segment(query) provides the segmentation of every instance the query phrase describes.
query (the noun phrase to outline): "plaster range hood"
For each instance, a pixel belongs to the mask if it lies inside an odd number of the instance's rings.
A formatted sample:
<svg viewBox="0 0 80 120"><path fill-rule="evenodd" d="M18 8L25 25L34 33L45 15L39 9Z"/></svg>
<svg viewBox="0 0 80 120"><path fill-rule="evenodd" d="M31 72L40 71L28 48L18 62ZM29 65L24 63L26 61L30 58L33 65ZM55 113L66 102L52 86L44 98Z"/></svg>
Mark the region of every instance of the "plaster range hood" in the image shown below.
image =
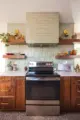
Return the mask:
<svg viewBox="0 0 80 120"><path fill-rule="evenodd" d="M55 12L56 13L52 12L28 12L26 13L27 25L27 30L26 35L27 33L26 37L27 35L27 42L29 46L41 46L39 47L46 46L44 47L49 46L54 46L59 43L59 13Z"/></svg>

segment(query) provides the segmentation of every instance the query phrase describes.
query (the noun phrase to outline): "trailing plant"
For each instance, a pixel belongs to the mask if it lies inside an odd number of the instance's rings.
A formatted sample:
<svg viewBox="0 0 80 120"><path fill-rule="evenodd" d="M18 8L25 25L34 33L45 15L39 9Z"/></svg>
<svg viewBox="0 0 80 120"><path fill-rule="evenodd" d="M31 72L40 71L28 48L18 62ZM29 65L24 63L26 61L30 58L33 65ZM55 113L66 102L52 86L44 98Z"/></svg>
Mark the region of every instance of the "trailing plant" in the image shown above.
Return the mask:
<svg viewBox="0 0 80 120"><path fill-rule="evenodd" d="M9 46L9 39L12 38L16 40L16 39L20 39L20 38L24 39L24 35L20 33L20 32L17 28L14 33L15 34L5 33L0 34L1 43L2 42L4 42L5 46Z"/></svg>
<svg viewBox="0 0 80 120"><path fill-rule="evenodd" d="M0 34L1 43L2 42L4 42L7 47L9 45L8 42L10 34L8 33L4 33Z"/></svg>

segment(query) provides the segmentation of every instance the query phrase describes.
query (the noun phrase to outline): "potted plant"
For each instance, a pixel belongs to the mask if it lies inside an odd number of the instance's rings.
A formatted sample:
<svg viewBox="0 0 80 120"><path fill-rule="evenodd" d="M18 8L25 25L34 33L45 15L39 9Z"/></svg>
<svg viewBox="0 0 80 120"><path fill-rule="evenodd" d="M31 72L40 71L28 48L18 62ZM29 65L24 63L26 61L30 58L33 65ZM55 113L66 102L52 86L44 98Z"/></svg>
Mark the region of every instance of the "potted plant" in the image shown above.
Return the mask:
<svg viewBox="0 0 80 120"><path fill-rule="evenodd" d="M8 70L11 71L13 70L12 62L10 60L9 63L7 65Z"/></svg>
<svg viewBox="0 0 80 120"><path fill-rule="evenodd" d="M14 33L15 34L5 33L0 34L1 43L2 42L4 42L6 46L9 46L9 43L14 41L15 40L19 40L20 39L24 40L24 35L20 33L20 32L17 28Z"/></svg>
<svg viewBox="0 0 80 120"><path fill-rule="evenodd" d="M67 29L66 28L63 32L64 37L68 37L69 35L69 33Z"/></svg>
<svg viewBox="0 0 80 120"><path fill-rule="evenodd" d="M10 35L9 33L4 33L0 34L0 36L1 42L4 42L6 46L10 45L8 44L8 40Z"/></svg>

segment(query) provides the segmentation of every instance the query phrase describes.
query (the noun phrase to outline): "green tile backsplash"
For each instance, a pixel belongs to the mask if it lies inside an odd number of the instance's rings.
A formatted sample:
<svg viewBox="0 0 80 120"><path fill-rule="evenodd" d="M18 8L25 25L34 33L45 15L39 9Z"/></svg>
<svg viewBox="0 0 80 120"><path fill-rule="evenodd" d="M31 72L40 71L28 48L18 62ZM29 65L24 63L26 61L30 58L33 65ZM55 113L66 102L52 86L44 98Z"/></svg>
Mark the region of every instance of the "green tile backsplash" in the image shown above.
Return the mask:
<svg viewBox="0 0 80 120"><path fill-rule="evenodd" d="M71 45L66 45L64 46L60 45L56 47L52 47L54 48L50 47L49 48L47 47L48 48L33 47L29 47L25 45L16 45L18 46L14 45L15 46L12 45L8 47L7 48L7 52L18 53L25 53L27 55L27 59L21 60L22 59L18 60L14 59L15 60L6 60L6 66L8 62L11 61L15 62L17 64L20 71L23 71L25 66L28 65L29 61L53 61L54 64L61 63L65 61L67 60L59 60L55 59L55 56L58 52L63 51L61 52L71 50L73 49L73 46ZM73 60L68 60L69 63L73 64Z"/></svg>

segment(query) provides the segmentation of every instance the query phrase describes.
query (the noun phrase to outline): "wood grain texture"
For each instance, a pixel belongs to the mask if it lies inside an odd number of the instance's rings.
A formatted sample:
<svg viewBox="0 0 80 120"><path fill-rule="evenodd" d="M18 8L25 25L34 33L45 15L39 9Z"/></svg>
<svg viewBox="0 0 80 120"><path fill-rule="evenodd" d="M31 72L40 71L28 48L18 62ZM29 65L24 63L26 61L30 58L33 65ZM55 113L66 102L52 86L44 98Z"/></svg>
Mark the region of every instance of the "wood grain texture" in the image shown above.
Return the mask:
<svg viewBox="0 0 80 120"><path fill-rule="evenodd" d="M15 98L0 98L0 109L3 110L15 110Z"/></svg>
<svg viewBox="0 0 80 120"><path fill-rule="evenodd" d="M26 44L26 42L24 38L15 39L15 37L14 36L10 36L8 42L10 45L23 44L21 45Z"/></svg>
<svg viewBox="0 0 80 120"><path fill-rule="evenodd" d="M13 78L11 77L0 77L0 109L5 110L11 110L15 109L15 80L13 76Z"/></svg>
<svg viewBox="0 0 80 120"><path fill-rule="evenodd" d="M80 55L71 55L59 56L58 55L54 57L57 59L69 59L80 58Z"/></svg>
<svg viewBox="0 0 80 120"><path fill-rule="evenodd" d="M0 77L0 97L3 96L15 96L15 80L11 77Z"/></svg>
<svg viewBox="0 0 80 120"><path fill-rule="evenodd" d="M75 42L80 42L80 39L60 39L59 41L59 45L71 45Z"/></svg>
<svg viewBox="0 0 80 120"><path fill-rule="evenodd" d="M25 59L25 55L3 55L3 58L14 59Z"/></svg>
<svg viewBox="0 0 80 120"><path fill-rule="evenodd" d="M25 103L26 105L25 94L25 77L15 77L16 81L16 110L25 110L26 108Z"/></svg>
<svg viewBox="0 0 80 120"><path fill-rule="evenodd" d="M71 107L72 111L79 111L80 113L80 77L71 77Z"/></svg>
<svg viewBox="0 0 80 120"><path fill-rule="evenodd" d="M60 86L60 100L61 112L69 112L70 110L70 77L61 77Z"/></svg>

